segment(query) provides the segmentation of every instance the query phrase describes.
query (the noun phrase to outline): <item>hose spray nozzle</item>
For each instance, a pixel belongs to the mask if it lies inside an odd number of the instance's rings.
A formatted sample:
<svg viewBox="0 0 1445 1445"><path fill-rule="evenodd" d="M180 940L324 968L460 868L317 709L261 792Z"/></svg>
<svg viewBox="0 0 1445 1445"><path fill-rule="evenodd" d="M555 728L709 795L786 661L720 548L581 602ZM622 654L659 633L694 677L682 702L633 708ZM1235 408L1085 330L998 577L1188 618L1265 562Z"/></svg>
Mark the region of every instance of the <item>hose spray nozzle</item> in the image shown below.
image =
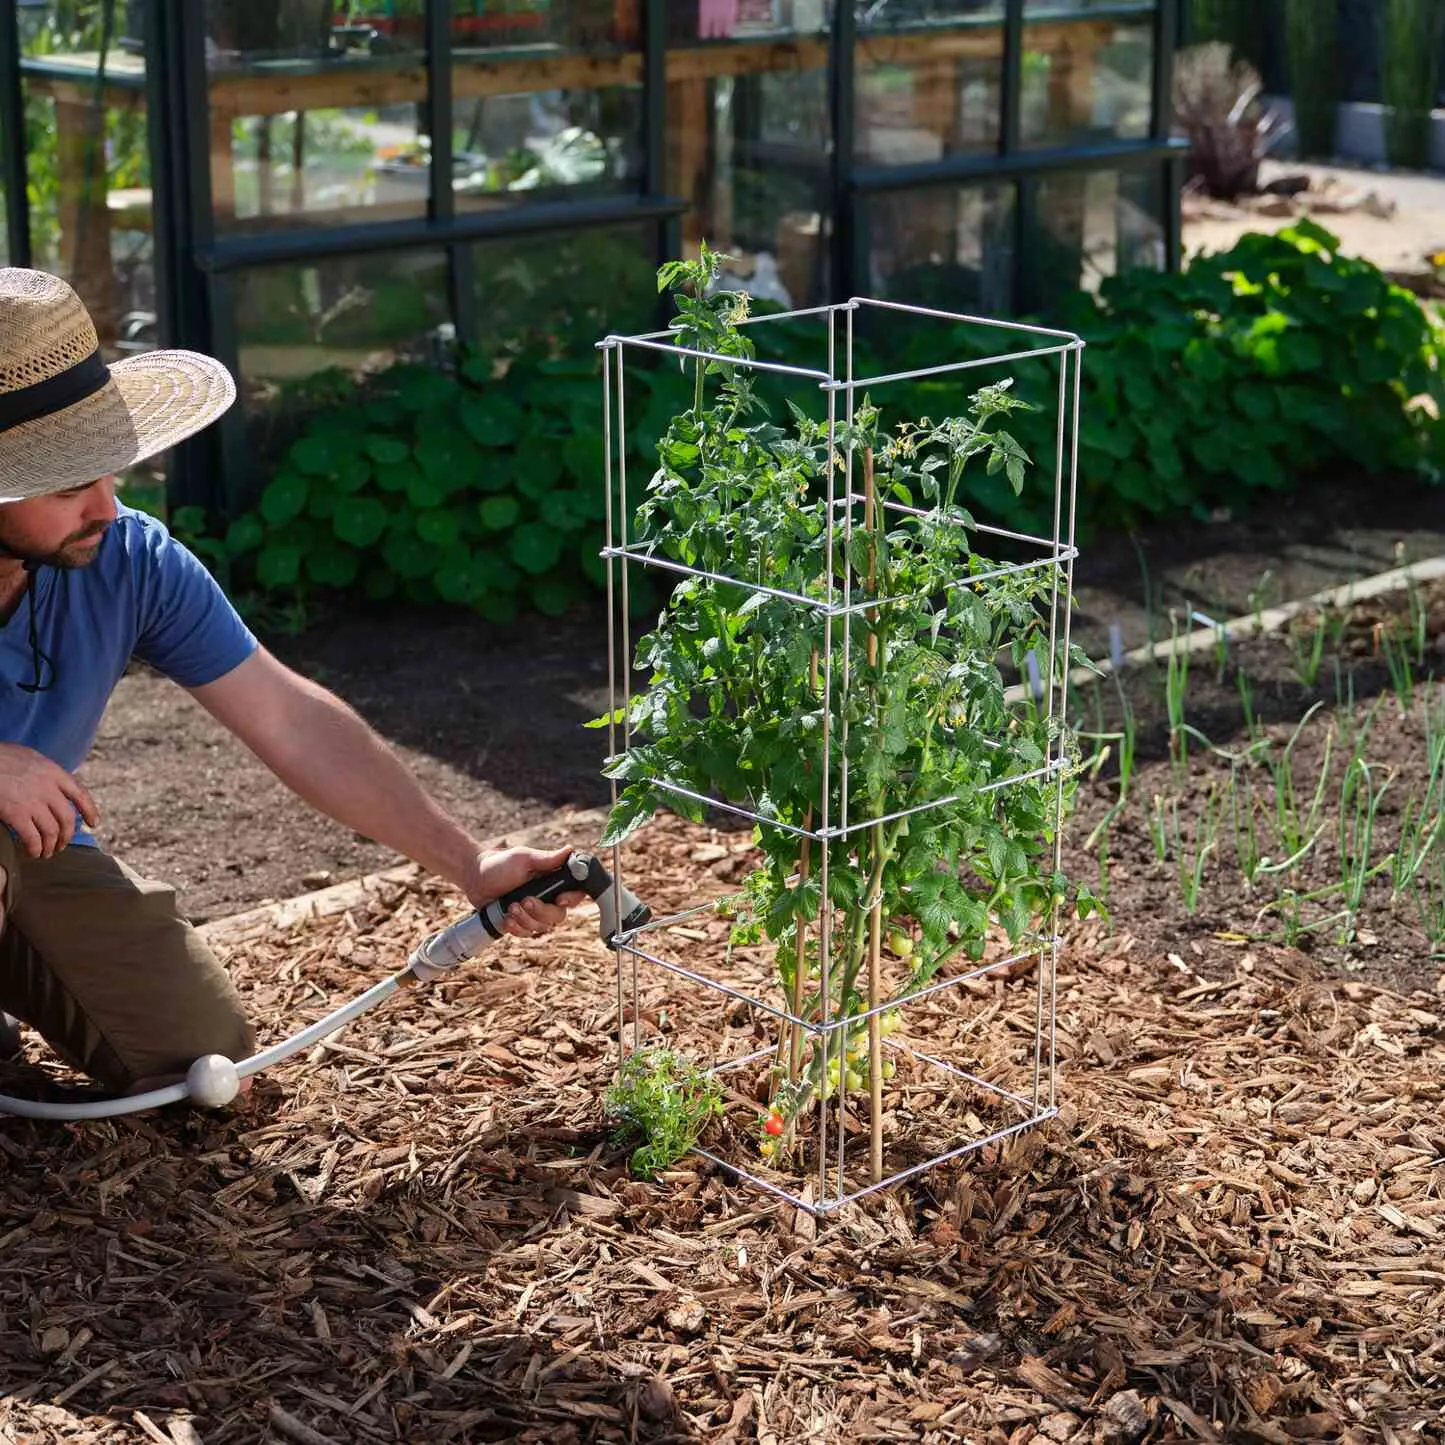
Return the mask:
<svg viewBox="0 0 1445 1445"><path fill-rule="evenodd" d="M408 965L418 978L429 981L476 954L503 934L508 908L527 897L549 901L568 892L586 892L599 906L601 940L611 947L617 935L637 929L649 920L652 911L633 894L617 883L595 855L575 850L561 867L531 879L481 909L425 940L412 954Z"/></svg>

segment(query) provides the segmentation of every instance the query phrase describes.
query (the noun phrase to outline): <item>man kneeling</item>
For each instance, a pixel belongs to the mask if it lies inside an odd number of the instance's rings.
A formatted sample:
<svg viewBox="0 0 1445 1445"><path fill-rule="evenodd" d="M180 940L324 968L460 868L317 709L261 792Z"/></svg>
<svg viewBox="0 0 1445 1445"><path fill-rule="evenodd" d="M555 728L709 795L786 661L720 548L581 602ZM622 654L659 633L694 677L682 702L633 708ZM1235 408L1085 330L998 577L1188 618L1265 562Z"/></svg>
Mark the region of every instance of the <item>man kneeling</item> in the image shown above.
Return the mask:
<svg viewBox="0 0 1445 1445"><path fill-rule="evenodd" d="M74 775L89 751L109 698L132 658L140 658L187 690L305 802L453 883L478 907L564 862L570 849L486 851L430 798L392 750L342 700L284 666L258 643L203 565L156 520L117 503L115 474L183 440L218 418L235 400L235 385L220 362L189 352L159 350L105 365L92 321L68 284L43 272L11 268L0 270L0 818L0 1008L33 1025L63 1058L112 1091L135 1092L176 1080L201 1054L218 1053L239 1061L254 1051L254 1035L232 982L180 911L172 887L142 878L98 846L96 801ZM567 894L551 904L529 899L510 910L506 929L517 937L547 934L585 894ZM14 1053L19 1041L12 1022L0 1051Z"/></svg>

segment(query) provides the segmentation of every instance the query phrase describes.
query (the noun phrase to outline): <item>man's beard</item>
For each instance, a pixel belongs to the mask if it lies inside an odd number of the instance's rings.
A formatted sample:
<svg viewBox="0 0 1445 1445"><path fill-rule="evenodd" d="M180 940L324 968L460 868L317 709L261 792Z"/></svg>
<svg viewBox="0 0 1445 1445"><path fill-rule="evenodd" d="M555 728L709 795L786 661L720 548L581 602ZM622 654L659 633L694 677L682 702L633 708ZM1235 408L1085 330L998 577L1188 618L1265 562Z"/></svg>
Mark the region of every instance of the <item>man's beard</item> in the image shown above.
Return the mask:
<svg viewBox="0 0 1445 1445"><path fill-rule="evenodd" d="M62 569L74 569L84 567L94 560L98 550L98 543L109 528L110 523L96 523L65 539L53 550L46 552L14 546L6 536L4 527L0 524L0 555L36 566L49 566Z"/></svg>

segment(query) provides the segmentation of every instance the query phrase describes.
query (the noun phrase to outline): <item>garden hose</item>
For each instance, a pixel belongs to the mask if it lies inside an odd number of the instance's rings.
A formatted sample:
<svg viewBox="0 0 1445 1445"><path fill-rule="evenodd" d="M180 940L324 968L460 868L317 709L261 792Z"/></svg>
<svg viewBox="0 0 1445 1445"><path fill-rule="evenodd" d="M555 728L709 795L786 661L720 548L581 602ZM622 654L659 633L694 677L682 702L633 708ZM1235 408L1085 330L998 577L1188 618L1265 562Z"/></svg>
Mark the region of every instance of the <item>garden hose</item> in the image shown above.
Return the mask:
<svg viewBox="0 0 1445 1445"><path fill-rule="evenodd" d="M412 952L405 967L293 1036L238 1062L215 1053L196 1058L183 1081L135 1095L71 1102L43 1102L0 1095L0 1113L42 1120L77 1121L116 1117L186 1101L208 1108L222 1108L236 1097L241 1082L313 1046L400 990L436 981L503 935L507 909L528 896L546 901L568 892L585 892L598 903L601 936L605 945L642 926L652 916L646 905L615 881L594 855L575 851L560 868L534 878L481 909L430 936Z"/></svg>

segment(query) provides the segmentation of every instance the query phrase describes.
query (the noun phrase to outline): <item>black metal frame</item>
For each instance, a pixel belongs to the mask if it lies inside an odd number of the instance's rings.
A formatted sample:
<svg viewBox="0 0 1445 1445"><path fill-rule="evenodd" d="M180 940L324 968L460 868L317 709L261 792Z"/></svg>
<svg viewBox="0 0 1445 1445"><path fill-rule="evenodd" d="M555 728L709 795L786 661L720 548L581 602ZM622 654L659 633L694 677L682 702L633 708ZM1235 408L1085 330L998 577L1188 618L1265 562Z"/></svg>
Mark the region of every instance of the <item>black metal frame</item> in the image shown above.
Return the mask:
<svg viewBox="0 0 1445 1445"><path fill-rule="evenodd" d="M30 263L30 241L25 156L24 102L21 84L18 14L13 0L6 0L0 6L0 176L5 186L7 225L7 246L10 265L25 267Z"/></svg>
<svg viewBox="0 0 1445 1445"><path fill-rule="evenodd" d="M207 350L238 372L234 277L243 268L321 260L388 250L441 249L448 260L448 301L460 339L472 339L473 243L490 239L639 222L654 222L660 258L679 253L686 200L667 195L666 64L669 0L643 0L643 165L637 194L529 204L487 212L457 210L452 181L452 42L449 0L430 0L426 20L427 114L432 146L432 180L425 216L413 220L277 230L266 234L217 235L214 224L203 4L146 5L146 97L150 113L168 122L150 125L160 331L163 343ZM1094 8L1081 12L1090 17L1153 22L1152 124L1147 139L1025 151L1021 145L1022 57L1028 23L1023 0L1004 0L1000 141L994 155L948 157L928 164L881 168L856 165L854 119L859 34L854 0L835 0L828 63L833 146L826 167L828 289L834 299L854 293L867 270L861 214L870 196L890 191L999 183L1016 186L1015 294L1025 296L1035 180L1047 174L1155 166L1166 183L1164 225L1167 263L1178 266L1182 144L1170 139L1173 61L1185 0ZM229 511L243 500L250 481L244 415L234 407L214 436L181 449L172 470L172 498ZM6 137L0 173L8 190L11 263L25 264L29 254L22 147L8 138L23 135L23 102L14 0L0 0L0 122ZM998 25L997 16L956 23Z"/></svg>

